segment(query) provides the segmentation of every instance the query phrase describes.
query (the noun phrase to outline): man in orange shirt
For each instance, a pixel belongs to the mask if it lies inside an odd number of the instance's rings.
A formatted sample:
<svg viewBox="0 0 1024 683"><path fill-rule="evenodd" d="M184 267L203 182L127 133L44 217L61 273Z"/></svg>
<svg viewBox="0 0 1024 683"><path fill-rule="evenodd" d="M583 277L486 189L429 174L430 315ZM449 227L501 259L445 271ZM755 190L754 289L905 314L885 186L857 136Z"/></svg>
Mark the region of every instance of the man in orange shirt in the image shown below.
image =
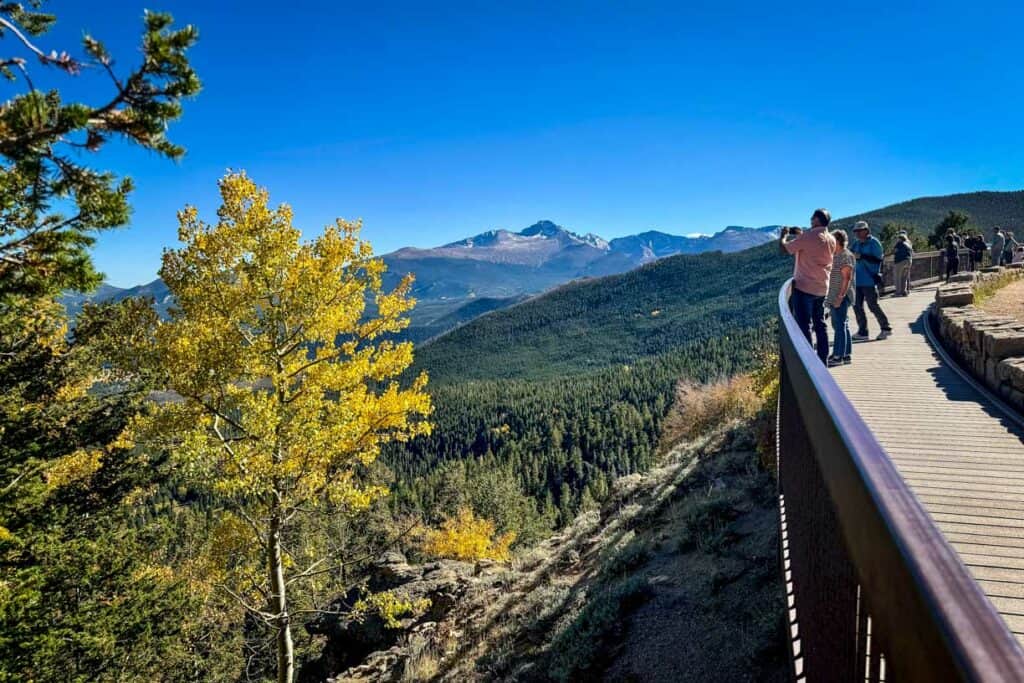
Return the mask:
<svg viewBox="0 0 1024 683"><path fill-rule="evenodd" d="M811 343L811 331L813 327L816 350L820 359L825 363L828 355L828 339L824 316L824 298L827 293L836 242L827 229L831 221L830 212L825 209L817 209L811 217L811 229L794 236L789 230L784 230L780 238L780 249L795 256L793 282L790 303L793 314L806 339Z"/></svg>

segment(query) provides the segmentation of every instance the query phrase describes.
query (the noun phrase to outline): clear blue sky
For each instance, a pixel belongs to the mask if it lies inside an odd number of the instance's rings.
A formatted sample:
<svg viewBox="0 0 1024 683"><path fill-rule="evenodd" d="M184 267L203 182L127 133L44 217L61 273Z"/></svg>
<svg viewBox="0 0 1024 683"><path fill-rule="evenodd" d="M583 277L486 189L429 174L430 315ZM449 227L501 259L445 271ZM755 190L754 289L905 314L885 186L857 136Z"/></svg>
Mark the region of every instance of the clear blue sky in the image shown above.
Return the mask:
<svg viewBox="0 0 1024 683"><path fill-rule="evenodd" d="M134 149L111 149L101 162L136 179L132 227L103 236L95 252L99 266L115 285L131 285L155 278L161 248L175 243L175 212L188 201L211 216L216 206L215 182L227 168L245 169L279 201L288 201L308 235L336 216L365 219L364 234L381 253L406 245L432 246L496 227L519 229L540 218L610 237L654 228L678 234L715 231L728 224L755 225L804 221L819 204L842 216L917 196L1024 186L1024 50L1019 39L1024 18L1020 3L849 4L576 2L265 2L258 0L117 0L101 3L56 0L49 5L60 17L60 28L41 42L47 49L75 44L83 28L100 37L125 65L135 57L143 7L172 11L178 21L197 24L201 38L192 58L205 87L170 133L190 151L178 165Z"/></svg>

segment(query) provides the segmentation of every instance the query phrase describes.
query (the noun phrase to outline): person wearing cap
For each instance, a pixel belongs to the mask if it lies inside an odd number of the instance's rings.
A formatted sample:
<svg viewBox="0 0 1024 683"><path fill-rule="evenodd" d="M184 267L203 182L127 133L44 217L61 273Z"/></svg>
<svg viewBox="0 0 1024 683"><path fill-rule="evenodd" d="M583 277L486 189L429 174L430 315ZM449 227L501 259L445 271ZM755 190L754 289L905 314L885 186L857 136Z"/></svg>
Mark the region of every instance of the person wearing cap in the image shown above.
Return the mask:
<svg viewBox="0 0 1024 683"><path fill-rule="evenodd" d="M813 327L816 351L820 359L825 363L829 352L827 331L824 316L824 302L828 289L836 242L827 229L831 219L827 209L817 209L812 216L810 229L797 234L790 230L782 230L780 237L780 249L795 256L792 292L790 296L790 306L796 321L806 339L811 343L811 332Z"/></svg>
<svg viewBox="0 0 1024 683"><path fill-rule="evenodd" d="M864 221L858 221L853 228L855 237L851 249L857 261L855 272L856 291L854 311L858 329L851 339L856 343L869 340L868 321L864 309L866 304L882 329L876 340L884 340L893 333L887 317L878 303L878 287L881 283L881 268L884 251L878 239L871 235L868 223Z"/></svg>
<svg viewBox="0 0 1024 683"><path fill-rule="evenodd" d="M907 296L909 292L910 275L914 253L906 232L902 231L898 234L893 253L894 257L893 269L895 290L895 296Z"/></svg>

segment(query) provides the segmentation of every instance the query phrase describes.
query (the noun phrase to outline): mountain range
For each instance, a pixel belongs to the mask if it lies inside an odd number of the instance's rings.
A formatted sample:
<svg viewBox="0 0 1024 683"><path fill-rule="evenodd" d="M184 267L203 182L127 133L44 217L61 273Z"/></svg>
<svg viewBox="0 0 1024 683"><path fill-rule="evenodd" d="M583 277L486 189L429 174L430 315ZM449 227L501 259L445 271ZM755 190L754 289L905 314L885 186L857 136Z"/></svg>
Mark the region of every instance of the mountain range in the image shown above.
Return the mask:
<svg viewBox="0 0 1024 683"><path fill-rule="evenodd" d="M624 273L665 257L719 251L729 254L762 244L777 236L778 225L755 228L730 226L712 235L682 236L653 231L608 240L591 233L579 234L544 219L520 231L497 229L433 248L403 248L382 256L389 269L384 281L389 288L408 272L416 275L413 293L418 302L405 338L418 342L433 338L483 314L501 309L574 280ZM971 217L971 225L991 235L995 225L1024 232L1024 191L1002 192L985 191L914 199L835 221L834 226L848 228L857 220L866 220L877 229L890 222L898 222L928 233L950 210L963 211ZM73 317L86 301L114 301L133 296L154 297L157 309L164 314L173 301L164 283L158 279L144 285L124 289L104 285L91 294L68 293L63 300Z"/></svg>
<svg viewBox="0 0 1024 683"><path fill-rule="evenodd" d="M677 236L655 231L608 240L593 234L577 234L545 219L518 232L497 229L434 248L404 248L381 256L388 267L384 285L390 288L411 271L417 278L412 292L418 301L407 338L419 341L442 333L483 313L516 303L526 297L575 279L621 273L666 256L719 250L727 252L737 251L769 241L777 234L778 226L751 228L732 226L710 236ZM105 284L91 294L67 293L62 300L72 317L88 302L118 301L130 297L142 296L154 298L157 311L164 315L173 302L165 283L158 279L146 284L128 288L118 288Z"/></svg>

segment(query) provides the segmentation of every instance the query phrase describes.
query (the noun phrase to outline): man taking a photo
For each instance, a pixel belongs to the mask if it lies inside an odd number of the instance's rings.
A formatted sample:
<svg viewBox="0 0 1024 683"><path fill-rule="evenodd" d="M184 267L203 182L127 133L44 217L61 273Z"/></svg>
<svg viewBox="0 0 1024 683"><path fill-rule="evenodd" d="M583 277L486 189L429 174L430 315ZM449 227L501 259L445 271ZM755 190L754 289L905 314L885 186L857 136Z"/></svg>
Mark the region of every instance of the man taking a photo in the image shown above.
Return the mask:
<svg viewBox="0 0 1024 683"><path fill-rule="evenodd" d="M784 229L780 237L780 250L795 256L793 282L790 303L794 317L806 339L811 343L811 328L814 333L816 352L824 364L829 351L824 315L824 298L828 291L829 282L836 242L827 229L832 217L826 209L817 209L812 216L810 230L802 232L794 229Z"/></svg>

